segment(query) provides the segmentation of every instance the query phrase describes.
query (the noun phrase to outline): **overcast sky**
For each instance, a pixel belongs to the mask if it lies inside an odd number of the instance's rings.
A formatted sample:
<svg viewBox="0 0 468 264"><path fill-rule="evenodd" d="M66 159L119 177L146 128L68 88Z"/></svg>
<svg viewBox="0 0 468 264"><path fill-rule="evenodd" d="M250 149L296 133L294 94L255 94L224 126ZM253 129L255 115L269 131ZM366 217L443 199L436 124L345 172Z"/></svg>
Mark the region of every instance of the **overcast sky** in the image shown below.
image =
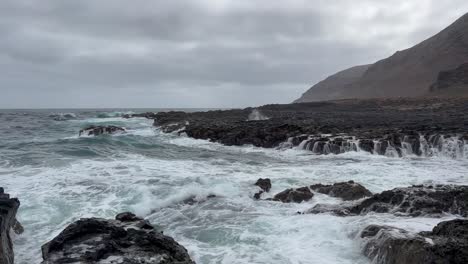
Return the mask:
<svg viewBox="0 0 468 264"><path fill-rule="evenodd" d="M468 11L468 0L393 0L385 1L363 0L184 0L120 0L0 0L0 108L64 108L87 107L241 107L271 103L288 103L297 98L314 83L335 72L354 65L371 63L411 46L438 32Z"/></svg>

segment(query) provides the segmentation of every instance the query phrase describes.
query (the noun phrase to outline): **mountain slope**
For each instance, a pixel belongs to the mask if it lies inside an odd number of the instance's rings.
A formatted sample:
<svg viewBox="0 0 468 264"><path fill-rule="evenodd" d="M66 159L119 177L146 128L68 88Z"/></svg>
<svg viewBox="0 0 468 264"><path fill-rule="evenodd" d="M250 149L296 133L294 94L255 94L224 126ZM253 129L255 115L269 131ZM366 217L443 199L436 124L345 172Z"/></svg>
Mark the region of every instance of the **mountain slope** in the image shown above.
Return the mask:
<svg viewBox="0 0 468 264"><path fill-rule="evenodd" d="M356 66L337 73L316 84L303 94L300 98L295 101L295 103L315 101L331 100L335 98L340 98L346 86L355 82L366 72L370 65L364 65L360 66Z"/></svg>
<svg viewBox="0 0 468 264"><path fill-rule="evenodd" d="M468 13L467 13L441 32L413 47L396 53L390 57L377 62L369 67L360 78L344 86L332 86L328 88L330 96L325 99L365 98L384 97L407 97L420 96L429 93L430 87L437 79L439 72L453 69L468 61ZM326 94L325 88L314 86L303 95ZM296 100L300 102L325 100L323 96L309 96Z"/></svg>
<svg viewBox="0 0 468 264"><path fill-rule="evenodd" d="M464 96L468 95L468 63L464 63L455 69L440 72L438 76L437 81L431 85L430 89L431 95L444 96Z"/></svg>

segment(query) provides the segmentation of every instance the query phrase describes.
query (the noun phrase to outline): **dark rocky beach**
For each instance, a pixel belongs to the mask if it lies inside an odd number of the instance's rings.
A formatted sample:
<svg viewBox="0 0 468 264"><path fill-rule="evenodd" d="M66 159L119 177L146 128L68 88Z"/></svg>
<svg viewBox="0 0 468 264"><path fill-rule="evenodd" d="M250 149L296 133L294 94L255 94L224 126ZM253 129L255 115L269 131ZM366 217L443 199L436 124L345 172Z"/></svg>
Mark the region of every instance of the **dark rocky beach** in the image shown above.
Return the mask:
<svg viewBox="0 0 468 264"><path fill-rule="evenodd" d="M154 125L162 128L162 131L184 133L196 139L205 139L227 145L242 145L249 144L259 147L271 148L276 147L299 147L319 154L337 154L358 149L375 154L384 154L391 150L397 155L401 156L405 150L407 154L424 155L432 155L433 150L442 149L442 145L447 138L455 139L455 144L463 145L468 136L468 98L420 98L418 99L392 99L346 100L278 105L267 105L255 108L188 113L182 112L165 112L156 114Z"/></svg>

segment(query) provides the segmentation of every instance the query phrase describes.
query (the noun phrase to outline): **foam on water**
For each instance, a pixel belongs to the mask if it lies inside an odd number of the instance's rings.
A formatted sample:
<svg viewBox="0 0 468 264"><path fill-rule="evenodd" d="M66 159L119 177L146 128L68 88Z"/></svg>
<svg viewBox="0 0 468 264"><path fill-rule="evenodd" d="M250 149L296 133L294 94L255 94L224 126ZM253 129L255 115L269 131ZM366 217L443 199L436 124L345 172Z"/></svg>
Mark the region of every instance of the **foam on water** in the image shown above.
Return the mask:
<svg viewBox="0 0 468 264"><path fill-rule="evenodd" d="M297 215L297 211L304 211L319 203L339 203L339 199L317 193L309 203L293 204L253 200L252 196L258 189L252 184L259 178L271 178L273 187L267 198L285 189L313 184L352 180L362 183L373 192L414 184L431 183L468 184L468 165L466 161L440 157L424 158L411 157L397 158L373 155L363 152L351 152L340 155L314 155L308 151L293 149L282 150L262 149L250 146L233 147L162 133L151 126L151 120L140 119L104 118L108 124L119 123L127 128L128 133L98 138L75 138L79 128L86 124L98 122L94 115L84 119L61 122L66 127L53 137L49 134L38 136L42 143L37 148L47 148L48 155L42 154L34 158L42 162L30 162L25 149L35 153L34 148L8 146L7 152L0 153L0 179L7 192L20 198L21 205L18 217L25 227L25 233L14 240L17 264L40 263L40 246L54 237L69 224L81 217L99 217L112 218L119 212L130 210L146 218L184 245L197 263L370 263L360 253L359 231L368 224L388 224L404 228L415 232L429 230L439 222L456 217L450 215L443 218L408 218L382 214L370 214L366 216L341 218L326 214L318 215ZM88 156L64 151L64 149L89 150ZM182 202L192 196L199 202L191 205ZM26 160L23 164L15 163L13 157ZM24 137L21 142L31 140ZM216 197L207 199L213 193Z"/></svg>

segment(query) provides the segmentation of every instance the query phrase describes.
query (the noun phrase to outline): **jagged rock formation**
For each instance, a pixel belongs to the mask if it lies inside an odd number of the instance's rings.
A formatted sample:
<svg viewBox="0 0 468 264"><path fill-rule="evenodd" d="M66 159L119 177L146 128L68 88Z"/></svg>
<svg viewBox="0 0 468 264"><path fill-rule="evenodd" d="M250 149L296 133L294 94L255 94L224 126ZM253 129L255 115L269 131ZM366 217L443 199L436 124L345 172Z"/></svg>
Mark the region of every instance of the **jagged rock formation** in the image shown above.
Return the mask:
<svg viewBox="0 0 468 264"><path fill-rule="evenodd" d="M79 131L79 136L85 135L88 136L96 136L104 134L113 134L119 132L125 132L125 129L121 127L110 125L108 126L89 126Z"/></svg>
<svg viewBox="0 0 468 264"><path fill-rule="evenodd" d="M356 204L328 205L317 205L305 213L322 213L329 212L341 216L366 214L370 212L383 213L392 213L396 215L409 216L439 216L444 213L457 214L464 217L468 216L468 186L440 185L432 186L414 185L414 186L389 190L374 195Z"/></svg>
<svg viewBox="0 0 468 264"><path fill-rule="evenodd" d="M435 95L452 95L450 96L459 95L468 95L468 63L465 63L452 70L444 71L440 72L437 78L436 82L431 85L431 93Z"/></svg>
<svg viewBox="0 0 468 264"><path fill-rule="evenodd" d="M321 81L313 86L308 90L298 99L293 102L295 103L299 103L317 101L321 101L332 100L338 98L342 98L343 94L343 91L347 89L347 86L359 80L371 65L364 65L360 66L355 66L345 70L339 72L326 78L325 80Z"/></svg>
<svg viewBox="0 0 468 264"><path fill-rule="evenodd" d="M468 14L465 14L451 25L434 36L408 49L397 52L390 57L377 62L366 69L362 67L357 69L366 71L358 78L350 79L346 82L334 82L330 80L339 79L343 71L314 86L295 102L306 102L336 99L357 98L377 98L422 96L428 94L431 86L436 80L439 72L453 69L464 63L468 62L468 21ZM344 71L344 73L356 71L355 67ZM353 77L361 75L358 70ZM325 95L329 92L330 96Z"/></svg>
<svg viewBox="0 0 468 264"><path fill-rule="evenodd" d="M66 228L56 237L42 247L43 264L82 263L91 263L150 264L194 264L184 247L179 244L170 237L156 231L150 223L130 213L122 213L117 215L115 220L111 220L96 218L91 218L81 219L71 224Z"/></svg>
<svg viewBox="0 0 468 264"><path fill-rule="evenodd" d="M230 110L187 113L183 112L157 112L154 124L166 132L178 132L197 139L204 139L228 145L240 145L251 144L258 147L300 148L318 154L338 154L350 151L364 151L375 154L393 156L415 155L422 156L432 156L441 155L459 158L467 155L468 148L465 143L468 139L468 99L462 98L421 98L417 99L349 100L283 105L267 105L255 108L269 118L268 120L254 121L246 121L253 108Z"/></svg>
<svg viewBox="0 0 468 264"><path fill-rule="evenodd" d="M323 194L326 194L333 197L338 197L344 200L355 200L360 199L367 196L371 196L373 194L363 186L353 181L346 182L342 182L331 185L316 184L310 186L310 189Z"/></svg>
<svg viewBox="0 0 468 264"><path fill-rule="evenodd" d="M422 232L417 234L413 234L402 229L388 226L382 226L372 225L365 228L361 233L361 237L364 241L363 253L371 259L375 264L424 264L428 263L449 264L461 264L468 263L468 220L459 219L440 223L430 232Z"/></svg>
<svg viewBox="0 0 468 264"><path fill-rule="evenodd" d="M0 186L0 263L5 264L14 264L14 256L13 247L10 235L10 230L17 225L16 216L17 211L20 205L19 200L15 198L11 198L8 194L4 193L4 189Z"/></svg>

